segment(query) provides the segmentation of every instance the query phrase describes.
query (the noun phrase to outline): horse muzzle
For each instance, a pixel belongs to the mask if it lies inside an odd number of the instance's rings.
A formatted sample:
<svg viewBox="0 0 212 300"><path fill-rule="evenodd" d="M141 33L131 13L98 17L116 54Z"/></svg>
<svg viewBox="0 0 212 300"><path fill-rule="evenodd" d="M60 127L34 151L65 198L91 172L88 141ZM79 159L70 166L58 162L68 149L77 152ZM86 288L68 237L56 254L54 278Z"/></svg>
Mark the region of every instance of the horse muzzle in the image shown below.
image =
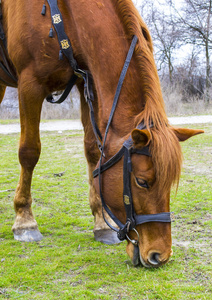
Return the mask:
<svg viewBox="0 0 212 300"><path fill-rule="evenodd" d="M141 249L141 246L133 244L130 241L127 246L127 252L130 257L132 262L134 266L138 266L141 265L147 268L156 268L161 266L167 263L169 260L172 254L172 250L171 250L166 253L162 253L158 250L150 250L145 256L140 249Z"/></svg>

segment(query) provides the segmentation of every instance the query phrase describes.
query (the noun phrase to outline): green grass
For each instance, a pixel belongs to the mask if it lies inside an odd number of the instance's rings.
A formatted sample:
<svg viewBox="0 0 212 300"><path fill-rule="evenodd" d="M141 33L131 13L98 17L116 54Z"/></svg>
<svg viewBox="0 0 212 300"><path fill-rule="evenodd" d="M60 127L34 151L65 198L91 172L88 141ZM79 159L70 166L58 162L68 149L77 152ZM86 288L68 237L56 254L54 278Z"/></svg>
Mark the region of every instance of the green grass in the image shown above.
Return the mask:
<svg viewBox="0 0 212 300"><path fill-rule="evenodd" d="M14 124L19 124L20 122L20 120L18 119L0 119L0 123L1 125Z"/></svg>
<svg viewBox="0 0 212 300"><path fill-rule="evenodd" d="M93 217L90 211L88 200L87 170L83 150L83 136L82 131L57 133L42 133L42 154L34 173L32 186L33 204L33 211L44 238L40 243L21 243L14 240L11 230L14 220L13 199L19 175L19 168L17 153L19 135L13 134L6 136L0 134L0 161L1 165L0 174L0 298L5 299L134 299L211 299L212 291L212 276L211 255L212 233L212 160L211 156L212 134L212 125L195 126L206 130L204 135L197 136L183 143L184 163L183 171L177 196L172 195L171 210L175 212L176 222L172 224L173 247L174 253L169 263L158 269L146 269L142 267L133 267L125 251L126 243L110 246L96 242L93 237ZM61 178L53 175L61 172L65 172Z"/></svg>

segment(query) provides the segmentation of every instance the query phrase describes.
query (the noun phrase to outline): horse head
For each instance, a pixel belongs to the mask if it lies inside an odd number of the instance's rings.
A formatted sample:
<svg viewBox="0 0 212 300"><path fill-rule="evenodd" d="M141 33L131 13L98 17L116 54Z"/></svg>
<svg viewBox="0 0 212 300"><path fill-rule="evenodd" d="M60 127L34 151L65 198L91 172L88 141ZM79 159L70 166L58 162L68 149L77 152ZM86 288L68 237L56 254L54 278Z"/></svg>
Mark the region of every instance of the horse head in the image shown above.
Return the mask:
<svg viewBox="0 0 212 300"><path fill-rule="evenodd" d="M132 167L131 172L130 185L133 202L134 216L136 220L140 220L135 216L158 216L161 214L170 212L170 195L172 184L178 185L180 175L182 158L180 143L178 143L202 132L202 130L198 130L179 128L174 128L170 126L163 131L154 128L141 130L137 129L132 130L131 135L133 142L132 149L137 149L132 151L131 160ZM134 265L141 264L146 267L157 267L166 263L172 254L171 223L166 221L153 219L152 221L136 225L134 230L129 230L127 237L127 246L126 250ZM125 225L127 218L124 202L125 200L123 194L125 180L123 170L124 158L123 158L105 171L102 175L102 191L106 203L117 218ZM142 149L149 147L150 154L142 153ZM99 183L96 179L96 188L99 193ZM117 151L113 148L112 152ZM119 142L123 143L123 140Z"/></svg>

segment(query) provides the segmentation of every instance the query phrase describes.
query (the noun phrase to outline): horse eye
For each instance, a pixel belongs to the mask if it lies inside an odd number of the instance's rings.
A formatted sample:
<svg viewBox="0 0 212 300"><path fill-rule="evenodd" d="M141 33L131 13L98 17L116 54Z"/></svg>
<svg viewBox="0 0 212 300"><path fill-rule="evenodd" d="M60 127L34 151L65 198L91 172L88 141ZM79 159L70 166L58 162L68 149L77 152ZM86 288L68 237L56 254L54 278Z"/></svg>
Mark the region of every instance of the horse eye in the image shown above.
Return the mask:
<svg viewBox="0 0 212 300"><path fill-rule="evenodd" d="M145 179L137 178L136 176L136 181L138 185L145 188L149 188L149 186L147 182L148 181L143 180Z"/></svg>

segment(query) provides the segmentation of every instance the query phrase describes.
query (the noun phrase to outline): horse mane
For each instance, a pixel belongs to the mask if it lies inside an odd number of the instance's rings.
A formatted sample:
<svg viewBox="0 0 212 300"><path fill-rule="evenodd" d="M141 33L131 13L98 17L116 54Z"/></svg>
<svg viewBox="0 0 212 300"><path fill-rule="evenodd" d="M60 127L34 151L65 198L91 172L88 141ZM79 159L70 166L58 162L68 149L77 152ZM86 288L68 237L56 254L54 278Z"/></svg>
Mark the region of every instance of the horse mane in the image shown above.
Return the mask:
<svg viewBox="0 0 212 300"><path fill-rule="evenodd" d="M165 108L161 90L160 83L154 59L153 52L153 45L151 37L148 29L131 0L116 0L115 5L119 16L124 26L125 32L128 39L131 40L133 35L137 35L138 39L138 42L135 49L135 55L136 55L139 68L142 80L141 81L141 85L145 104L144 109L136 118L136 125L142 121L146 124L147 128L151 122L158 128L165 126L167 126L168 122L167 117L165 112Z"/></svg>
<svg viewBox="0 0 212 300"><path fill-rule="evenodd" d="M170 126L168 120L165 110L165 106L163 98L156 66L153 54L153 43L148 29L131 0L116 0L114 4L120 19L124 26L126 36L130 41L133 35L137 35L138 41L135 51L142 80L141 81L142 92L144 100L144 109L137 116L135 120L135 128L139 123L143 122L150 131L150 124L153 124L153 128L151 128L152 139L150 149L156 174L156 179L161 192L166 191L176 182L178 187L179 178L181 171L182 157L181 148L178 140Z"/></svg>

